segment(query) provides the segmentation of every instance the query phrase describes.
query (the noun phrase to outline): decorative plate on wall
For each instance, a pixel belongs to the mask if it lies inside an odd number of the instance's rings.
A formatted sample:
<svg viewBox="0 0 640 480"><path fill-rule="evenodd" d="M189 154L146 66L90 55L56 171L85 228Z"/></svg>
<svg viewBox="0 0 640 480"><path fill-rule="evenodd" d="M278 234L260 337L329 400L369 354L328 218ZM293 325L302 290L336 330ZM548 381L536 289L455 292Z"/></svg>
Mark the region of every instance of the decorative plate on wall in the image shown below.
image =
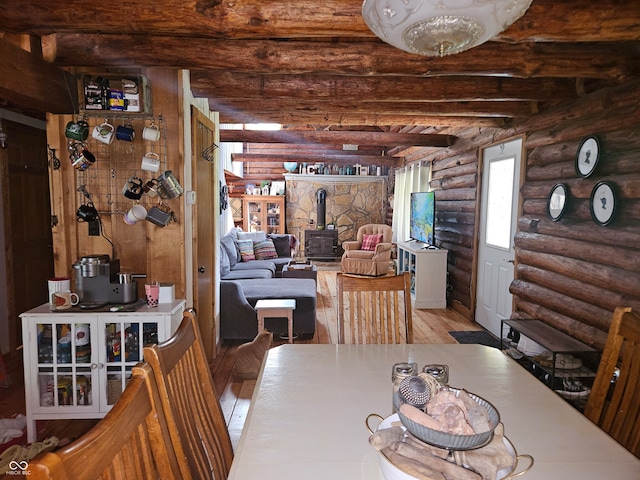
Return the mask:
<svg viewBox="0 0 640 480"><path fill-rule="evenodd" d="M568 189L566 185L562 183L557 183L551 190L547 202L547 214L549 219L553 221L558 221L566 211L568 200Z"/></svg>
<svg viewBox="0 0 640 480"><path fill-rule="evenodd" d="M598 138L594 136L588 136L582 140L577 153L575 163L575 168L578 175L584 178L589 177L594 171L600 158L600 144Z"/></svg>
<svg viewBox="0 0 640 480"><path fill-rule="evenodd" d="M615 214L617 201L613 185L607 182L601 181L596 184L592 192L590 202L590 210L593 221L598 225L605 226L611 223Z"/></svg>

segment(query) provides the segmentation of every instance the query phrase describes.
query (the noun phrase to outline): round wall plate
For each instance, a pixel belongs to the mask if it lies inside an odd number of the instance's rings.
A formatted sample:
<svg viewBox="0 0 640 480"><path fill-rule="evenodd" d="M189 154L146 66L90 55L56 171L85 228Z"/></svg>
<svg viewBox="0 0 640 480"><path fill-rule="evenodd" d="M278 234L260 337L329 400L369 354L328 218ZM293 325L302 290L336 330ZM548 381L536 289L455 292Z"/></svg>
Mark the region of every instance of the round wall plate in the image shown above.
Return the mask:
<svg viewBox="0 0 640 480"><path fill-rule="evenodd" d="M594 136L589 136L583 139L578 149L575 161L575 165L576 173L583 178L587 178L594 172L600 157L600 144L598 138Z"/></svg>
<svg viewBox="0 0 640 480"><path fill-rule="evenodd" d="M562 183L557 183L551 190L547 202L547 214L549 219L553 221L557 221L562 217L566 210L568 202L568 189L566 185Z"/></svg>
<svg viewBox="0 0 640 480"><path fill-rule="evenodd" d="M607 182L602 181L597 183L593 189L590 200L590 210L593 221L600 226L605 226L610 224L613 220L615 214L617 201L614 188L612 184Z"/></svg>

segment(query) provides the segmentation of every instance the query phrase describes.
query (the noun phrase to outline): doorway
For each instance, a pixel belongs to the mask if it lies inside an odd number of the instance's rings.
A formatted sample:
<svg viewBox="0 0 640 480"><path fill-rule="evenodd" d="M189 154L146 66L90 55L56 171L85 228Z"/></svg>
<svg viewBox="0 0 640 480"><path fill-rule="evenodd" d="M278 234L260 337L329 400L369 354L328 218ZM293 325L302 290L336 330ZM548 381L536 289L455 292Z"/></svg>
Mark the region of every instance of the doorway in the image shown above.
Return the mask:
<svg viewBox="0 0 640 480"><path fill-rule="evenodd" d="M215 264L216 227L219 216L215 208L215 194L220 191L216 186L217 178L215 167L214 158L217 154L214 147L216 130L214 122L204 115L197 108L192 108L192 123L191 127L192 135L192 184L197 194L197 199L194 204L193 257L193 283L194 287L193 296L193 303L198 313L198 321L202 340L208 359L212 360L216 354L216 340L217 336L215 314L216 282L217 278Z"/></svg>
<svg viewBox="0 0 640 480"><path fill-rule="evenodd" d="M485 148L482 153L482 170L478 257L475 318L478 323L496 336L501 336L501 319L508 319L512 312L512 296L508 290L514 278L515 247L514 240L519 212L519 193L521 181L522 139L517 139Z"/></svg>
<svg viewBox="0 0 640 480"><path fill-rule="evenodd" d="M13 353L22 343L19 314L46 302L48 295L47 279L53 276L54 272L48 163L47 152L46 131L30 125L5 120L1 122L8 139L7 146L0 154L2 169L1 182L2 204L2 219L5 262L4 289L3 293L6 297L6 322L0 322L0 335L3 339L0 350Z"/></svg>

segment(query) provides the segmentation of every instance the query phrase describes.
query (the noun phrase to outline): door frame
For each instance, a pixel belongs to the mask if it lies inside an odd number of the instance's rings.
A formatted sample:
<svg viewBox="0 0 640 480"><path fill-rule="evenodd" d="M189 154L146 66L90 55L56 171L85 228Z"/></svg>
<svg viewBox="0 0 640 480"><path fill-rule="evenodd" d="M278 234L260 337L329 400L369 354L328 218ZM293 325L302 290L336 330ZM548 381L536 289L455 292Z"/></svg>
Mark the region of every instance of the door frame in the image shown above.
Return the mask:
<svg viewBox="0 0 640 480"><path fill-rule="evenodd" d="M476 316L476 312L478 289L479 261L479 256L480 244L482 240L480 237L480 223L482 207L483 179L485 150L500 144L504 144L518 140L522 140L520 156L520 173L517 186L518 196L517 209L516 214L518 219L522 216L523 202L523 197L521 191L526 175L526 166L527 162L525 145L526 141L526 135L518 135L500 140L479 148L477 156L478 160L478 176L476 196L476 202L475 217L477 220L474 227L474 236L473 273L471 283L471 300L470 311L473 321L477 323ZM518 260L514 257L514 278ZM516 228L513 234L515 238L518 229L516 220ZM512 300L512 309L516 301Z"/></svg>

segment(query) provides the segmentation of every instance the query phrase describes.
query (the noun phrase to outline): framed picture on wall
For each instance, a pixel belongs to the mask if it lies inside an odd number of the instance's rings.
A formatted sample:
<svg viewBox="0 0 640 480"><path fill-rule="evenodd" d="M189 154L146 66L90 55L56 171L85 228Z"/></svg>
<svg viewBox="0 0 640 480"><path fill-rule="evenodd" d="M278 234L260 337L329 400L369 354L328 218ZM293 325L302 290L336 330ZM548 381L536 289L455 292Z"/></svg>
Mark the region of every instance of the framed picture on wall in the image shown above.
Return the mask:
<svg viewBox="0 0 640 480"><path fill-rule="evenodd" d="M593 221L600 226L608 226L613 220L616 212L617 202L615 190L612 184L608 182L600 181L593 188L590 200L590 211Z"/></svg>
<svg viewBox="0 0 640 480"><path fill-rule="evenodd" d="M597 137L593 136L588 136L582 140L578 149L575 162L576 173L583 178L589 177L595 170L600 157L600 143Z"/></svg>
<svg viewBox="0 0 640 480"><path fill-rule="evenodd" d="M547 203L547 214L549 219L553 221L558 221L564 214L566 210L568 202L568 190L566 184L558 183L551 189Z"/></svg>

